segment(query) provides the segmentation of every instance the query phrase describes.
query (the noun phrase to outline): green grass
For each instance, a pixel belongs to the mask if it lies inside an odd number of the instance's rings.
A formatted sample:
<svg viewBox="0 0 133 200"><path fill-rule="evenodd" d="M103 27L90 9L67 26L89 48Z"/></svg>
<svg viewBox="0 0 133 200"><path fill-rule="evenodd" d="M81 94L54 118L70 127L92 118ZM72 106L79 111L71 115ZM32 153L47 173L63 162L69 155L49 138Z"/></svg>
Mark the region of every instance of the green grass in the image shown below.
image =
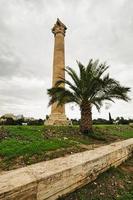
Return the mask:
<svg viewBox="0 0 133 200"><path fill-rule="evenodd" d="M8 138L0 142L0 156L3 157L14 158L18 156L24 155L26 154L30 156L36 154L40 154L41 152L55 150L61 148L65 148L74 145L74 141L70 140L64 140L63 138L59 137L60 138L54 137L46 139L45 138L45 134L44 127L42 126L8 126L4 129L8 132L9 136Z"/></svg>
<svg viewBox="0 0 133 200"><path fill-rule="evenodd" d="M26 141L18 141L14 139L9 139L11 140L6 140L2 142L1 141L0 148L0 155L3 157L14 158L18 156L21 156L26 154L30 156L34 155L35 154L39 154L44 151L57 150L55 149L61 148L65 148L71 146L71 143L68 143L65 141L57 139L47 140L48 141L39 140L30 142L25 140Z"/></svg>
<svg viewBox="0 0 133 200"><path fill-rule="evenodd" d="M73 153L85 150L81 145L82 144L86 145L95 144L104 144L112 142L118 139L125 139L133 137L133 128L126 125L99 125L94 127L94 134L90 136L86 136L82 135L79 131L79 126L8 126L0 127L0 134L5 134L5 137L0 139L0 169L9 169L21 167L21 162L27 164L28 160L32 160L31 163L33 163L61 156L67 154ZM6 163L11 165L6 167ZM52 152L51 154L48 152Z"/></svg>
<svg viewBox="0 0 133 200"><path fill-rule="evenodd" d="M100 145L107 144L119 140L127 139L133 137L133 127L126 125L95 125L93 135L82 135L79 131L79 126L8 126L0 127L0 170L9 170L14 169L42 161L51 159L73 153L79 152L85 150L84 146L90 145L96 144ZM71 195L64 200L88 200L86 199L95 200L109 200L113 199L120 200L129 200L133 199L133 186L127 182L133 182L133 177L129 174L131 173L123 172L121 168L113 168L108 171L101 175L100 175L96 185L86 186ZM119 183L125 187L121 189L118 187ZM99 197L99 193L104 193L104 196ZM132 166L133 161L127 164ZM119 194L117 198L113 196ZM114 186L117 181L118 185ZM90 195L89 197L86 195ZM108 195L112 195L111 197Z"/></svg>
<svg viewBox="0 0 133 200"><path fill-rule="evenodd" d="M101 132L102 131L104 136L104 134L111 135L112 135L120 137L124 139L132 138L133 136L133 127L132 127L128 125L95 125L95 128L97 132Z"/></svg>
<svg viewBox="0 0 133 200"><path fill-rule="evenodd" d="M129 191L131 192L126 192L120 197L116 199L118 200L133 200L133 191Z"/></svg>
<svg viewBox="0 0 133 200"><path fill-rule="evenodd" d="M43 127L44 126L7 126L3 127L9 132L9 136L18 139L16 138L23 140L29 140L31 141L43 139L42 135Z"/></svg>

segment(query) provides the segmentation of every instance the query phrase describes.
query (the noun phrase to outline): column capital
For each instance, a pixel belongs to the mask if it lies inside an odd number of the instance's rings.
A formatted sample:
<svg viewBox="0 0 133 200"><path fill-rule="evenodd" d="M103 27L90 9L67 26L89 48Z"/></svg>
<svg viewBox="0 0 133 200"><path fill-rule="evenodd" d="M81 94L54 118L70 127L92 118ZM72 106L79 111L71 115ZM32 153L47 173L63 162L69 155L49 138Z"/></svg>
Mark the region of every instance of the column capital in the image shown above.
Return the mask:
<svg viewBox="0 0 133 200"><path fill-rule="evenodd" d="M55 23L53 28L52 29L52 33L55 35L59 33L63 34L65 37L65 33L67 28L59 19L58 17L56 22L57 23Z"/></svg>

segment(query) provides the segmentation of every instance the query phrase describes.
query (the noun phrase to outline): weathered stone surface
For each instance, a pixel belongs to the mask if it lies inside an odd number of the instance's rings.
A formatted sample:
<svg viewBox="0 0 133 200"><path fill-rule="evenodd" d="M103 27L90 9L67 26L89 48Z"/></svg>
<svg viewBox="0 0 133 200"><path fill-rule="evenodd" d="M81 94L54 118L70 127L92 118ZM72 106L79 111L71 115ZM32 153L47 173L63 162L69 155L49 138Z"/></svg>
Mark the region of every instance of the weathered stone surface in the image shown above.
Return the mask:
<svg viewBox="0 0 133 200"><path fill-rule="evenodd" d="M37 194L37 188L36 179L32 174L27 168L22 168L15 170L11 170L11 171L6 173L6 174L0 176L0 200L17 200L22 199L20 200L25 200L38 199L36 198Z"/></svg>
<svg viewBox="0 0 133 200"><path fill-rule="evenodd" d="M71 126L71 123L66 117L64 113L63 114L55 113L51 113L51 115L50 115L48 120L45 121L45 125L69 125L70 124Z"/></svg>
<svg viewBox="0 0 133 200"><path fill-rule="evenodd" d="M98 175L106 170L112 166L116 166L128 158L132 154L133 148L133 138L130 139L104 146L92 150L74 154L66 157L63 157L48 161L35 164L30 166L15 170L10 171L0 176L0 200L36 200L34 199L40 200L44 200L46 199L51 200L55 200L61 195L65 194L74 190L86 184L95 179Z"/></svg>
<svg viewBox="0 0 133 200"><path fill-rule="evenodd" d="M53 28L52 29L52 33L53 33L55 38L54 49L53 69L53 73L52 86L55 86L55 83L61 78L65 78L65 70L64 72L65 64L65 56L64 39L65 33L67 28L66 27L58 18L57 21ZM45 125L69 125L69 121L67 119L65 115L65 105L57 107L57 103L54 103L52 106L51 110L51 114L48 120L46 120ZM64 87L64 85L61 86Z"/></svg>

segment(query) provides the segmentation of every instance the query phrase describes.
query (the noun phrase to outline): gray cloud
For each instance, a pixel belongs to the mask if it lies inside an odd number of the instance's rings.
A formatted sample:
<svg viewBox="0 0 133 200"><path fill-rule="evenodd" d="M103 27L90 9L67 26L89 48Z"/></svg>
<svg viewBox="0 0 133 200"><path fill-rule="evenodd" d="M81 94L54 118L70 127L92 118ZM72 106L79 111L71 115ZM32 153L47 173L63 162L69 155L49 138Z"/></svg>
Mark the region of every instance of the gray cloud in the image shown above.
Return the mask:
<svg viewBox="0 0 133 200"><path fill-rule="evenodd" d="M10 52L10 47L5 44L0 43L1 48L0 49L0 73L1 71L0 75L1 79L3 77L12 77L13 75L17 75L19 71L20 63L19 57L18 56L13 54L11 49L11 51Z"/></svg>
<svg viewBox="0 0 133 200"><path fill-rule="evenodd" d="M76 60L79 60L86 64L90 58L98 58L102 61L106 61L111 66L109 70L110 74L121 82L121 83L132 87L133 83L132 77L133 71L133 36L133 2L129 0L77 0L78 1L72 0L37 0L1 0L0 3L0 114L11 112L40 117L44 116L50 111L47 107L48 101L48 97L46 93L47 88L51 87L53 50L53 46L54 38L51 32L51 29L58 17L67 25L68 29L66 35L66 64L76 69ZM122 102L118 102L106 110L104 106L100 114L94 109L94 117L108 117L108 112L111 112L113 116L122 115L133 118L131 108L133 105L131 101L129 104ZM72 110L70 104L66 108L67 115L70 117L75 117L79 116L79 110L77 106ZM132 93L130 95L132 98Z"/></svg>

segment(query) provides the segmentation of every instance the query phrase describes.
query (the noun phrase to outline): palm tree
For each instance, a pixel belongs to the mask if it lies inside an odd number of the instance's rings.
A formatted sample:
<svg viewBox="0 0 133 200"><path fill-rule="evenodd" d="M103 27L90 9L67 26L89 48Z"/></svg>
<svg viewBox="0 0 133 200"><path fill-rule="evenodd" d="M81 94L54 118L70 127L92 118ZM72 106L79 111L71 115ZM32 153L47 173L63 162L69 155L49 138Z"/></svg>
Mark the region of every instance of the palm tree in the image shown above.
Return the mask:
<svg viewBox="0 0 133 200"><path fill-rule="evenodd" d="M106 100L114 102L114 99L120 99L126 101L130 100L127 94L130 90L130 88L121 86L119 82L112 78L110 78L109 74L103 75L103 73L107 70L109 66L107 66L106 63L99 64L99 60L94 61L91 59L86 67L84 66L79 62L77 62L79 69L79 75L77 74L75 70L67 66L65 70L72 80L72 81L67 80L60 77L59 78L54 87L48 89L48 94L50 97L49 105L50 105L56 102L58 107L59 106L68 103L74 102L79 105L81 113L80 131L84 133L88 132L92 132L92 106L95 105L99 112L101 106L102 106L104 100ZM64 83L68 88L68 89L63 87Z"/></svg>

